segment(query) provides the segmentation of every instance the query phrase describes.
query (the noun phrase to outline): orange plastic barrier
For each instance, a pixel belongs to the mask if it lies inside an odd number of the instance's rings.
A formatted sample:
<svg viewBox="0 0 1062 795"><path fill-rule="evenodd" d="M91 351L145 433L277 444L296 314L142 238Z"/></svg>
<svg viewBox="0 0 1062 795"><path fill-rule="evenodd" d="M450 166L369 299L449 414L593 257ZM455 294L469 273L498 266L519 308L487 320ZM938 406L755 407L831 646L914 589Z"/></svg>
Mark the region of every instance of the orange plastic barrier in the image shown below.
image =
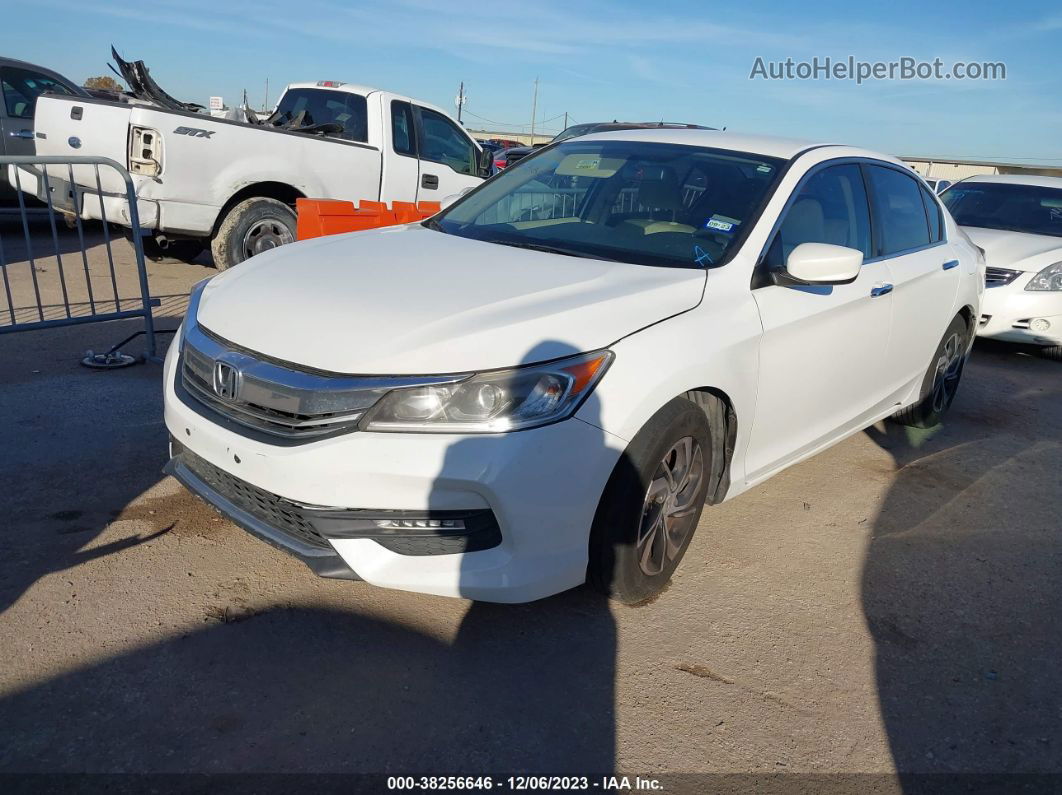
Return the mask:
<svg viewBox="0 0 1062 795"><path fill-rule="evenodd" d="M296 200L297 212L297 240L306 240L321 236L337 234L420 221L440 211L441 207L439 202L424 201L417 203L394 201L389 209L385 203L367 200L360 201L357 209L351 201L300 198Z"/></svg>

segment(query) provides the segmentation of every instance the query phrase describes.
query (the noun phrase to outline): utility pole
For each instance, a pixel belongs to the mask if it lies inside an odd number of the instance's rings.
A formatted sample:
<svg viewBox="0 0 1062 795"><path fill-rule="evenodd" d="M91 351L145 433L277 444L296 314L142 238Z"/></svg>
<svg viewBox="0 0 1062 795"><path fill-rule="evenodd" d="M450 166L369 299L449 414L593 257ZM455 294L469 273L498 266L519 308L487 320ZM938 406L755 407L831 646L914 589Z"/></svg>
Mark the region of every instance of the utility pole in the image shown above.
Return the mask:
<svg viewBox="0 0 1062 795"><path fill-rule="evenodd" d="M263 104L263 111L269 110L268 109L269 85L268 76L265 81L265 96Z"/></svg>
<svg viewBox="0 0 1062 795"><path fill-rule="evenodd" d="M458 121L460 125L462 122L462 110L465 103L465 98L463 86L463 81L460 82L459 93L456 100L458 115Z"/></svg>
<svg viewBox="0 0 1062 795"><path fill-rule="evenodd" d="M567 129L568 125L568 112L564 112L564 124L562 128L562 130Z"/></svg>
<svg viewBox="0 0 1062 795"><path fill-rule="evenodd" d="M534 84L533 102L531 118L531 127L530 129L531 145L534 146L535 128L535 119L537 111L538 78L536 77Z"/></svg>

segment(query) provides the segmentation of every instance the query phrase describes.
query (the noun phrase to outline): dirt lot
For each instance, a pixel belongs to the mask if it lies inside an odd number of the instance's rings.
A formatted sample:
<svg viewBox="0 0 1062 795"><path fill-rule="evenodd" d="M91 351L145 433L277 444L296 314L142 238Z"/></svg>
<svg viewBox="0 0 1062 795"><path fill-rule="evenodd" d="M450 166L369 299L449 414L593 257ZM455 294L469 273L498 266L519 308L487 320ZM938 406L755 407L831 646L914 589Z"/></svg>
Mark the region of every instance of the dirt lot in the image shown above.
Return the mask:
<svg viewBox="0 0 1062 795"><path fill-rule="evenodd" d="M877 789L901 789L896 772L1062 772L1062 493L1062 366L1004 346L977 346L947 425L924 434L883 427L864 432L731 502L707 511L675 582L655 603L638 609L615 607L583 589L516 608L478 604L317 579L297 562L230 526L160 473L166 452L158 365L95 373L76 365L81 350L104 348L139 327L132 321L0 336L0 747L0 771L513 773L518 771L668 773L875 773ZM173 296L159 326L173 328L187 286L213 272L203 265L153 264L153 292Z"/></svg>

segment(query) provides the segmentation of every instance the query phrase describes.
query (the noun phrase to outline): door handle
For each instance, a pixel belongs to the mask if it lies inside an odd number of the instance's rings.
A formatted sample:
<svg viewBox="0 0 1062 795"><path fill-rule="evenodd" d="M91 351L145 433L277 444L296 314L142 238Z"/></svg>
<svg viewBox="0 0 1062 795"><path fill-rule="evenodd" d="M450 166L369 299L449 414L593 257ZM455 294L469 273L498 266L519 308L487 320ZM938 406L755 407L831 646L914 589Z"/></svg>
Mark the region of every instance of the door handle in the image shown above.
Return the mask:
<svg viewBox="0 0 1062 795"><path fill-rule="evenodd" d="M23 129L9 132L9 136L12 137L26 139L34 139L34 132L31 130Z"/></svg>
<svg viewBox="0 0 1062 795"><path fill-rule="evenodd" d="M879 297L891 293L894 287L894 285L890 283L883 283L872 288L870 294L872 298Z"/></svg>
<svg viewBox="0 0 1062 795"><path fill-rule="evenodd" d="M425 174L422 177L421 186L426 189L437 189L439 186L439 179L437 175Z"/></svg>
<svg viewBox="0 0 1062 795"><path fill-rule="evenodd" d="M946 262L942 264L942 269L946 271L956 267L960 264L958 259L954 259L956 260L951 260Z"/></svg>

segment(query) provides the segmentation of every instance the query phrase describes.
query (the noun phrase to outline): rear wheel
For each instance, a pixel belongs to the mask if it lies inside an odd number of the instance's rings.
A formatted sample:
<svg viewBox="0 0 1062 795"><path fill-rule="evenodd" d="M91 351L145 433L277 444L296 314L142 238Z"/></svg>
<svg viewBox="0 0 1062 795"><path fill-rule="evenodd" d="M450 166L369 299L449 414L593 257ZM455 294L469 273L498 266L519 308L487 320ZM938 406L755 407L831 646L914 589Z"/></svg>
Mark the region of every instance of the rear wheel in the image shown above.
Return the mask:
<svg viewBox="0 0 1062 795"><path fill-rule="evenodd" d="M962 376L967 348L969 330L965 319L960 315L953 319L939 345L923 381L920 401L897 412L891 419L900 424L912 427L927 428L939 425L954 399Z"/></svg>
<svg viewBox="0 0 1062 795"><path fill-rule="evenodd" d="M1054 346L1050 347L1042 348L1041 354L1046 358L1056 361L1062 361L1062 346Z"/></svg>
<svg viewBox="0 0 1062 795"><path fill-rule="evenodd" d="M665 588L691 541L704 505L712 466L709 430L704 411L689 400L677 398L662 408L633 439L612 474L601 499L591 532L588 572L588 583L622 603L635 604L654 597Z"/></svg>
<svg viewBox="0 0 1062 795"><path fill-rule="evenodd" d="M277 200L264 197L253 197L237 204L229 210L211 241L211 249L215 265L220 271L234 266L255 255L292 242L296 239L296 215L289 206Z"/></svg>

